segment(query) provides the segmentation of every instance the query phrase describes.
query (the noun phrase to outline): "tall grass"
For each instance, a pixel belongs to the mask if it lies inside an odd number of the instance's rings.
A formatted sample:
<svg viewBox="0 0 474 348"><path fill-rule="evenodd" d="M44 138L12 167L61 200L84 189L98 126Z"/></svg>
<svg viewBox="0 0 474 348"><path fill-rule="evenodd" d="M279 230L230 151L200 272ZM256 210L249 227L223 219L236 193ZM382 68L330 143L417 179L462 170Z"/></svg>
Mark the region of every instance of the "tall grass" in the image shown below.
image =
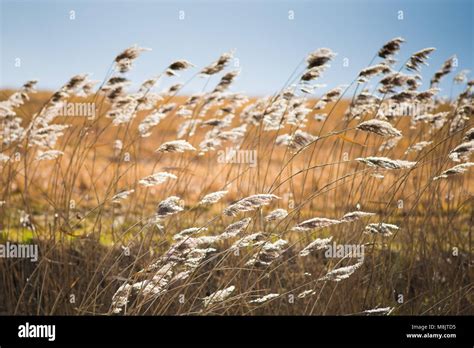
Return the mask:
<svg viewBox="0 0 474 348"><path fill-rule="evenodd" d="M39 244L40 260L0 258L0 312L4 314L128 314L180 315L231 314L351 315L356 314L473 314L472 249L473 203L469 156L473 150L473 84L461 71L452 80L464 90L450 101L438 97L437 84L453 71L453 58L448 59L431 80L431 89L419 90L420 68L434 49L430 48L415 53L406 61L398 64L394 59L404 40L398 37L388 42L349 85L329 89L322 97L313 96L314 85L335 55L330 49L320 49L310 54L274 96L258 99L229 91L240 71L227 70L234 52L226 53L191 77L203 76L203 93L187 97L180 93L189 81L157 93L156 85L164 79L178 79L179 71L198 68L184 60L173 62L162 73L144 82L138 91L129 91L127 73L144 50L134 45L117 56L103 82L91 81L87 75L76 75L54 93L35 91L35 81L28 82L18 91L5 91L0 107L1 133L1 241ZM63 115L68 106L91 102L95 109L94 117L73 117ZM327 255L335 245L359 247L363 254ZM417 109L406 116L399 108L406 105ZM210 76L221 76L213 86Z"/></svg>

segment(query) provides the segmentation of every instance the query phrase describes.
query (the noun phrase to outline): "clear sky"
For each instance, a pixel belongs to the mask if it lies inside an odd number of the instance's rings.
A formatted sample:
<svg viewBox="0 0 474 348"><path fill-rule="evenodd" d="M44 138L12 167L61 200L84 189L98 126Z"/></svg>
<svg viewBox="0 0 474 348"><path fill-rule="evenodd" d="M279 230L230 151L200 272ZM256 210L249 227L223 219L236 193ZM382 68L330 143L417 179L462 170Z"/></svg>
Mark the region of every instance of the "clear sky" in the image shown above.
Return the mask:
<svg viewBox="0 0 474 348"><path fill-rule="evenodd" d="M103 78L113 59L121 50L133 44L151 48L152 52L145 52L137 61L129 77L138 83L160 72L173 60L184 58L200 67L211 63L223 52L235 49L240 65L241 73L232 90L255 95L269 94L280 89L300 61L310 52L321 47L328 47L339 54L319 82L332 86L350 83L361 68L367 66L377 50L392 37L402 36L407 40L398 58L403 61L413 52L426 47L436 47L428 66L422 70L425 83L429 83L431 76L449 56L457 53L460 69L474 70L473 43L474 1L470 0L306 0L253 0L220 1L216 0L176 0L172 1L152 0L125 1L119 0L27 0L0 0L1 6L1 64L0 87L16 87L26 80L34 78L40 81L39 88L57 89L72 75L85 72L92 73L93 78L99 80ZM206 81L198 79L187 87L189 92L201 91ZM443 94L448 94L450 84L443 83ZM180 81L186 80L193 72L183 73ZM21 67L15 67L15 58L21 58ZM349 58L349 67L343 67L343 58ZM75 11L75 20L70 20L70 10ZM179 20L180 11L184 11L185 20ZM398 20L399 11L403 11L404 20ZM293 11L295 19L289 20L289 11Z"/></svg>

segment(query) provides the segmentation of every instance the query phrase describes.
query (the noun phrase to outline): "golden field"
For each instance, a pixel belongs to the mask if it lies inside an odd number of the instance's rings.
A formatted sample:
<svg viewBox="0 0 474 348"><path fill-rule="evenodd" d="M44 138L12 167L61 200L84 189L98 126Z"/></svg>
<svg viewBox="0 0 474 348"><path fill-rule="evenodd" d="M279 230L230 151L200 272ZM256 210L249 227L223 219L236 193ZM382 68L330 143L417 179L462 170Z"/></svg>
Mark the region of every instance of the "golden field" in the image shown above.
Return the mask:
<svg viewBox="0 0 474 348"><path fill-rule="evenodd" d="M434 179L458 163L452 160L453 149L464 142L472 125L472 108L460 127L453 129L461 100L437 102L431 114L446 112L445 123L438 128L427 122L414 123L411 116L390 117L383 119L402 134L393 147L380 148L390 137L362 129L361 123L377 117L377 106L355 117L346 117L358 99L356 93L330 100L320 109L315 106L321 98L304 98L278 93L266 100L251 97L241 101L219 94L217 103L205 93L195 105L186 106L190 98L169 93L154 101L150 109L135 108L132 119L118 125L106 114L116 106L106 90L81 97L68 92L67 103L93 103L97 113L94 118L79 116L57 116L47 124L68 125L53 147L62 153L54 159L38 160L40 146L32 144L27 126L50 107L53 92L28 93L28 100L15 111L28 135L22 140L2 145L2 153L10 158L1 164L0 225L2 242L38 244L39 261L0 257L0 314L55 314L254 315L334 315L379 314L446 314L465 315L474 313L472 244L474 180L471 172ZM217 128L210 120L220 120L232 113L231 122L215 133L221 142L216 149L204 151L199 146L209 130ZM346 255L328 258L324 251L335 245L363 246L363 258ZM148 115L174 103L145 138L139 129ZM295 148L278 142L279 137L299 130L314 137ZM374 157L405 161L400 168L385 168L359 160ZM180 138L195 149L156 151L163 144ZM161 183L147 186L139 181L152 174L165 172L174 176ZM279 129L265 130L266 116L282 112ZM227 190L219 200L211 204L199 204L205 195ZM263 103L253 123L243 116L256 103ZM194 132L189 127L178 137L179 127L188 120L199 120ZM373 224L377 230L383 222L396 227L370 234L367 226ZM276 209L285 209L287 214L272 220L265 217ZM319 238L322 246L302 255L303 249ZM223 158L232 147L243 156L235 160ZM304 112L304 119L292 124L284 117ZM180 198L168 208L158 205L172 195ZM238 240L259 233L248 245L236 247ZM260 198L238 205L244 198L259 194L276 196ZM235 231L227 231L228 225L251 218ZM371 213L351 220L343 216L352 212ZM310 228L294 228L313 218L330 219L313 221ZM197 227L182 239L175 234L193 227ZM7 100L16 91L2 90L2 100ZM422 141L429 143L422 149L406 151ZM228 207L237 204L236 214L226 214ZM245 131L236 136L232 131L245 124ZM180 108L189 108L191 115L179 115ZM462 102L472 106L472 92ZM130 190L123 198L115 195ZM314 118L324 112L328 118ZM387 92L386 100L396 93Z"/></svg>

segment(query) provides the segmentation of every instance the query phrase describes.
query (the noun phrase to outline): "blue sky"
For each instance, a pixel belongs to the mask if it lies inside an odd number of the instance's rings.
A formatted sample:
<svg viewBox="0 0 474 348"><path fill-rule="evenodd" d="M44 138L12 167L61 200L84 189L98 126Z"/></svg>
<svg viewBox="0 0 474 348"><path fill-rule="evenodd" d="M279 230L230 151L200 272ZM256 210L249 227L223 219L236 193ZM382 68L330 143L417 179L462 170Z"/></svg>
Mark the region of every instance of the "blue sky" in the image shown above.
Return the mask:
<svg viewBox="0 0 474 348"><path fill-rule="evenodd" d="M56 89L72 75L84 72L92 73L93 79L102 80L116 54L134 43L154 50L145 53L138 59L129 77L137 83L160 72L172 61L183 58L201 67L211 63L223 52L235 49L242 73L232 89L254 95L269 94L280 89L300 61L310 52L320 47L332 48L338 55L320 81L329 87L350 82L361 68L367 66L377 50L392 37L403 36L407 41L398 57L401 62L416 50L432 46L437 48L429 62L430 66L422 69L425 83L429 83L431 76L449 56L457 53L460 69L474 70L473 44L474 0L342 0L311 1L245 0L225 1L177 0L173 1L151 0L126 1L108 0L33 0L24 1L1 0L0 34L1 64L0 87L16 87L26 80L35 78L40 81L39 88ZM191 93L202 90L206 80L196 79L186 90ZM449 94L450 82L441 84L444 94ZM182 74L180 81L186 80L193 72ZM397 19L399 10L404 11L404 20ZM179 11L185 11L185 20L179 20ZM21 58L21 67L15 67L15 58ZM349 67L343 67L343 60L349 57ZM294 11L294 20L288 20L289 11ZM75 11L75 20L69 19L71 9ZM179 80L174 79L163 83L163 87Z"/></svg>

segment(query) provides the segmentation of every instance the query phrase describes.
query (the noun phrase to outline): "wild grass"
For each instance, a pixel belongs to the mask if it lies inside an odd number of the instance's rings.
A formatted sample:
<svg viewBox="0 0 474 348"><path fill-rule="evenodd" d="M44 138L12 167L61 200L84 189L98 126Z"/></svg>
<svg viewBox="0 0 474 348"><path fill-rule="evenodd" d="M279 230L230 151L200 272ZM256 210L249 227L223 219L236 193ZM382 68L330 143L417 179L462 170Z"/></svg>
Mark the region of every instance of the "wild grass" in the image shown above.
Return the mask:
<svg viewBox="0 0 474 348"><path fill-rule="evenodd" d="M36 81L27 82L19 91L3 90L0 108L1 136L1 242L31 243L39 245L39 260L0 258L0 314L133 315L144 314L163 315L272 315L473 314L472 233L474 222L473 184L469 158L473 150L473 81L468 81L463 70L452 78L453 58L448 59L431 80L431 88L420 91L421 67L435 49L430 48L414 53L408 61L399 63L394 60L404 41L399 37L389 41L349 85L326 90L321 97L314 96L315 82L336 54L329 49L313 51L288 80L287 84L265 99L230 92L239 72L228 69L234 53L225 53L209 66L200 69L183 59L170 64L162 73L144 82L138 91L129 91L127 73L146 50L134 45L117 56L104 81L91 81L87 75L76 75L56 92L35 92ZM202 93L191 96L180 95L186 82L157 93L157 83L165 79L179 79L178 71L198 69L192 80L204 76ZM96 112L93 117L71 117L57 113L73 103L93 103ZM437 83L450 77L463 92L449 100L438 97ZM325 255L334 244L363 247L363 254ZM406 116L396 108L408 105L418 109ZM219 82L213 86L210 77L219 75Z"/></svg>

